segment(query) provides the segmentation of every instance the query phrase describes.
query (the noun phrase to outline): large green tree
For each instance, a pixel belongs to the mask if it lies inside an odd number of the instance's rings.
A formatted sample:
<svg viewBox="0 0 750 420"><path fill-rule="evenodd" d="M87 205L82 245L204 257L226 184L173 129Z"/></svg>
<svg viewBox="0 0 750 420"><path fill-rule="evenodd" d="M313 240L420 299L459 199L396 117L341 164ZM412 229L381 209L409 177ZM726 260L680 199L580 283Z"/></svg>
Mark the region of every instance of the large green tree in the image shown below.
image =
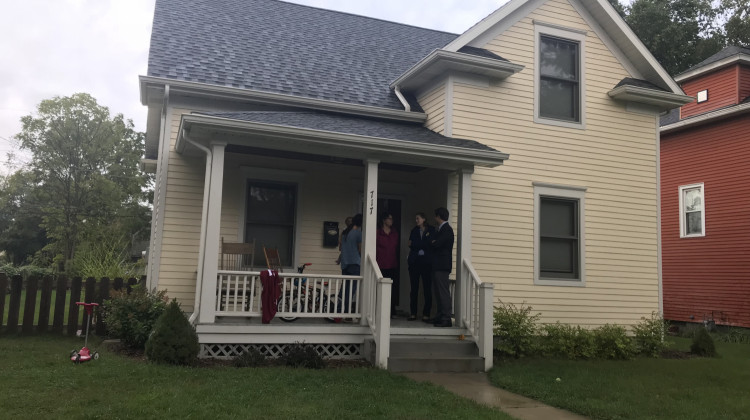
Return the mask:
<svg viewBox="0 0 750 420"><path fill-rule="evenodd" d="M750 0L721 0L719 9L720 13L720 18L725 21L724 29L727 45L742 45L750 48Z"/></svg>
<svg viewBox="0 0 750 420"><path fill-rule="evenodd" d="M53 252L57 255L60 268L67 266L73 258L79 245L86 239L112 235L125 236L140 229L148 223L148 212L144 205L144 190L148 181L138 168L144 145L144 135L134 129L133 123L119 114L112 116L108 108L100 105L88 94L81 93L66 97L55 97L38 104L36 115L22 117L23 130L16 136L22 148L28 150L32 157L28 166L33 176L37 206Z"/></svg>
<svg viewBox="0 0 750 420"><path fill-rule="evenodd" d="M41 227L42 223L42 218L34 198L35 186L33 174L27 171L20 170L5 177L0 177L0 250L4 251L11 262L16 265L20 265L26 262L48 243L45 230Z"/></svg>
<svg viewBox="0 0 750 420"><path fill-rule="evenodd" d="M635 0L630 7L626 20L639 37L670 74L675 75L698 63L723 48L724 42L721 26L717 24L718 10L713 7L711 0Z"/></svg>

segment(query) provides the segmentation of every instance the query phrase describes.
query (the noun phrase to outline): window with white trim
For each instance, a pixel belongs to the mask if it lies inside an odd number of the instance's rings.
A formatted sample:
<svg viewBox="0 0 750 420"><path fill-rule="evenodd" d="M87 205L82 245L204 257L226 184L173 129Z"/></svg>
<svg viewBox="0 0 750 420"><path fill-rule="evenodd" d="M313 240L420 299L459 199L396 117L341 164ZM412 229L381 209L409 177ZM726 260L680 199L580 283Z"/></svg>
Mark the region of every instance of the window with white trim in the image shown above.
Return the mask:
<svg viewBox="0 0 750 420"><path fill-rule="evenodd" d="M283 266L288 267L293 265L297 193L297 184L291 184L249 180L247 186L245 240L249 242L255 239L255 262L264 261L263 246L270 248L278 248L280 258Z"/></svg>
<svg viewBox="0 0 750 420"><path fill-rule="evenodd" d="M585 113L584 109L585 97L585 31L563 28L553 25L535 21L535 111L534 120L538 123L581 129L585 128Z"/></svg>
<svg viewBox="0 0 750 420"><path fill-rule="evenodd" d="M584 196L585 190L578 188L546 186L535 186L534 191L535 202L534 223L535 227L534 274L535 283L543 285L563 285L582 286L584 282L584 232L583 228Z"/></svg>
<svg viewBox="0 0 750 420"><path fill-rule="evenodd" d="M681 186L679 188L680 228L680 237L684 238L691 237L700 237L705 236L705 214L704 183Z"/></svg>

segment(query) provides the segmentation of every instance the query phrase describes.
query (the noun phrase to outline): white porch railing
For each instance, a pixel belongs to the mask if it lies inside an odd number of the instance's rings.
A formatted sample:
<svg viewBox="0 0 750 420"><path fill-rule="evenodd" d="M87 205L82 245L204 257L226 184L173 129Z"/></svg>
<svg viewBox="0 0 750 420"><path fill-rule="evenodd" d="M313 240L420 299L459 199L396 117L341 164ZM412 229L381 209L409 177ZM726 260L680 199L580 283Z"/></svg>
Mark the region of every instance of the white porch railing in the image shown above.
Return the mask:
<svg viewBox="0 0 750 420"><path fill-rule="evenodd" d="M375 343L375 362L378 367L386 369L390 350L390 315L391 297L392 279L384 278L375 259L368 253L365 266L364 285L364 293L366 305L366 320L372 332Z"/></svg>
<svg viewBox="0 0 750 420"><path fill-rule="evenodd" d="M473 267L470 261L463 259L461 267L461 278L465 283L466 296L464 304L465 308L463 322L470 333L474 338L479 350L479 356L484 358L486 371L492 368L493 362L493 296L494 292L492 283L483 283Z"/></svg>
<svg viewBox="0 0 750 420"><path fill-rule="evenodd" d="M281 295L277 309L276 317L285 318L361 318L359 299L362 280L361 276L326 275L318 274L278 273L281 280ZM261 295L262 291L260 272L219 271L217 276L216 297L216 316L231 317L262 317Z"/></svg>

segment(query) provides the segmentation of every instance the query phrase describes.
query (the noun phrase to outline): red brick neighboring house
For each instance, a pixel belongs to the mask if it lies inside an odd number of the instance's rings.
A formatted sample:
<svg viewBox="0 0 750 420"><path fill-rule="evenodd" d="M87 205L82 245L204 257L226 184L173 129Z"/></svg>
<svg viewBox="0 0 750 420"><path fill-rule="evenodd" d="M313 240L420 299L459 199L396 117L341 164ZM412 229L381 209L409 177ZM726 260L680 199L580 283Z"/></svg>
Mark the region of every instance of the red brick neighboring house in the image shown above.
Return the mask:
<svg viewBox="0 0 750 420"><path fill-rule="evenodd" d="M661 122L661 195L663 312L666 319L690 322L713 321L717 324L750 327L750 48L731 46L675 77L687 95L696 97L696 101L666 115Z"/></svg>

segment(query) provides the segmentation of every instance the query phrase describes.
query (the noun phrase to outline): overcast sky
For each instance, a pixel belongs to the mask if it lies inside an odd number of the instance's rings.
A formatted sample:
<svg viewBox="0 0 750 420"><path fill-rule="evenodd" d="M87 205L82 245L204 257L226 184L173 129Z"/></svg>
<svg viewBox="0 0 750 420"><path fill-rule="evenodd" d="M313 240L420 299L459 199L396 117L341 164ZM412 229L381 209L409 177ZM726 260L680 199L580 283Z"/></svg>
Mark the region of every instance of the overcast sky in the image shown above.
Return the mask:
<svg viewBox="0 0 750 420"><path fill-rule="evenodd" d="M0 0L0 104L0 160L4 162L6 153L14 148L12 137L21 130L20 117L33 113L39 101L58 95L66 96L79 92L91 93L102 105L108 106L113 113L120 113L133 120L138 130L145 130L146 108L139 103L138 76L146 74L149 43L154 4L154 0ZM495 10L508 0L376 0L294 0L290 2L347 12L457 33L461 33Z"/></svg>

